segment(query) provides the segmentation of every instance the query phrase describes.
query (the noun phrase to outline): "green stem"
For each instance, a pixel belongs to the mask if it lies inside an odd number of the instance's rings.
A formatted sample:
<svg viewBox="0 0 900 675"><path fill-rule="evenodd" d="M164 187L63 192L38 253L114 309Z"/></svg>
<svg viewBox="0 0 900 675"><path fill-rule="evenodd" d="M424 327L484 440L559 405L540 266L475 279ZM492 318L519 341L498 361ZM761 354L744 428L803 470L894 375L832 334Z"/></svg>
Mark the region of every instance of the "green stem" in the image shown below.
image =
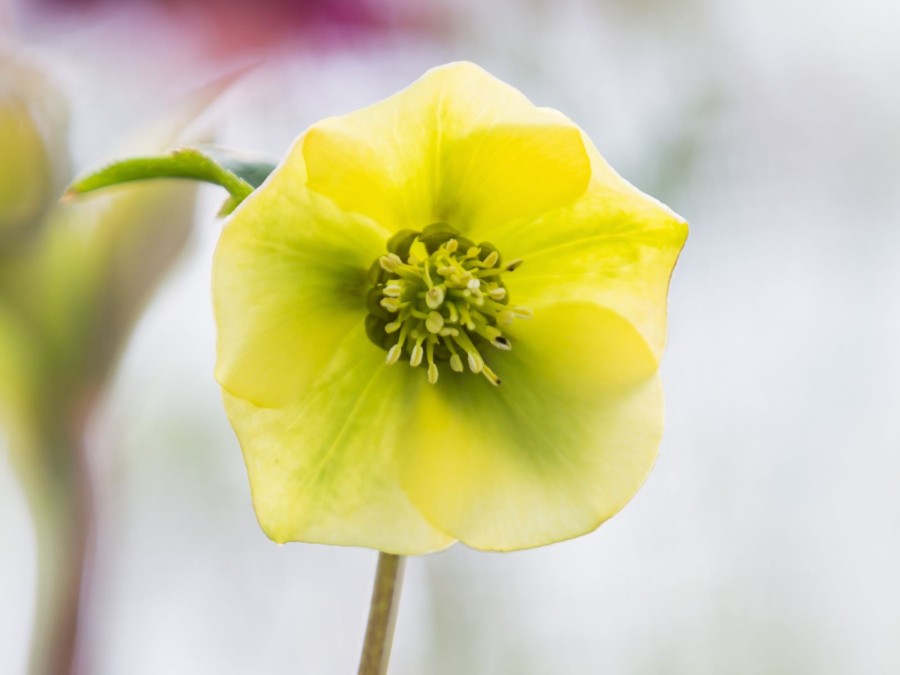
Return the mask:
<svg viewBox="0 0 900 675"><path fill-rule="evenodd" d="M404 557L381 552L379 556L371 603L367 629L359 667L358 675L385 675L387 671L400 593L404 562Z"/></svg>
<svg viewBox="0 0 900 675"><path fill-rule="evenodd" d="M44 464L41 469L32 472L23 480L29 500L36 532L38 580L33 632L28 671L30 675L77 675L83 654L79 654L79 621L91 559L91 539L93 528L93 503L90 481L80 429L69 435L47 433L53 438L44 438Z"/></svg>
<svg viewBox="0 0 900 675"><path fill-rule="evenodd" d="M229 192L230 198L224 211L229 212L253 192L254 186L196 148L181 148L161 156L132 158L114 162L100 169L83 176L70 185L63 198L72 199L96 190L128 182L164 178L176 178L189 179L211 183L223 187Z"/></svg>

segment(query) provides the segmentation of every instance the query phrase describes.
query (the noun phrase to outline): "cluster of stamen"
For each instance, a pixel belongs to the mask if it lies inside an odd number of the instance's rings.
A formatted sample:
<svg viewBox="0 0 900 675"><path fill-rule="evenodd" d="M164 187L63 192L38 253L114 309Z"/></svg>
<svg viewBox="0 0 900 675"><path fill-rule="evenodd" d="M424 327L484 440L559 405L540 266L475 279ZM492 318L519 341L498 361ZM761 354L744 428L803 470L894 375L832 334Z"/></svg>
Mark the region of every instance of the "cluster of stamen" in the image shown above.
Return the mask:
<svg viewBox="0 0 900 675"><path fill-rule="evenodd" d="M446 362L457 374L465 371L465 363L471 372L481 374L494 385L500 385L500 378L485 362L482 352L488 345L501 350L510 350L512 345L502 331L517 318L526 319L532 316L527 308L510 306L507 290L502 281L500 273L515 270L523 261L517 260L503 265L498 251L488 242L475 244L444 223L434 223L421 231L403 230L391 237L387 244L388 253L375 261L368 275L372 285L368 298L367 332L371 341L387 351L387 364L393 364L405 357L414 368L426 363L428 381L433 384L439 379L438 363Z"/></svg>

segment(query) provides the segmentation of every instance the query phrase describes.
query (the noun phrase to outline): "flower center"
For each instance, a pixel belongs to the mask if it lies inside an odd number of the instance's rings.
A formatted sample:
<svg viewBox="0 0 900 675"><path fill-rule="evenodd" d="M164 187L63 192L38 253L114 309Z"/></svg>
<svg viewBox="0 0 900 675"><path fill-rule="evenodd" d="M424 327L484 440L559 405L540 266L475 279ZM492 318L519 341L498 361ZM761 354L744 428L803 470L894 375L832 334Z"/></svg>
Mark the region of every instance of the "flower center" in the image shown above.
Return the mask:
<svg viewBox="0 0 900 675"><path fill-rule="evenodd" d="M375 260L368 274L372 287L368 292L366 326L368 336L375 345L387 351L387 364L394 364L403 356L414 367L426 364L428 381L433 384L438 381L438 364L447 362L453 372L464 373L464 359L471 372L481 374L494 385L500 385L500 378L485 362L482 352L489 346L503 350L511 350L511 343L503 334L503 328L509 326L515 318L528 319L533 315L527 308L510 306L507 290L501 279L501 273L512 271L521 265L521 259L503 265L498 250L488 242L475 244L445 223L433 223L420 231L400 230L387 241L388 254Z"/></svg>

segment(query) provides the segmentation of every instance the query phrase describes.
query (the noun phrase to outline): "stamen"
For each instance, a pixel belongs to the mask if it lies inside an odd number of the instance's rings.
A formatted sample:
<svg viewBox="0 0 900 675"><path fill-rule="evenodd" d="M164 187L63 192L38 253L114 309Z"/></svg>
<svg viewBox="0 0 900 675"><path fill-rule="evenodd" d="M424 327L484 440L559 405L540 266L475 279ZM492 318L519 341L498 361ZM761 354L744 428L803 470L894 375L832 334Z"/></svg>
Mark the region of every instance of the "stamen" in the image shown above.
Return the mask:
<svg viewBox="0 0 900 675"><path fill-rule="evenodd" d="M475 327L474 322L472 321L470 312L467 304L458 305L458 309L460 314L460 320L462 324L466 326L469 330L474 331Z"/></svg>
<svg viewBox="0 0 900 675"><path fill-rule="evenodd" d="M517 259L507 263L504 269L508 272L512 272L523 264L524 260L522 259Z"/></svg>
<svg viewBox="0 0 900 675"><path fill-rule="evenodd" d="M486 365L484 365L481 372L486 378L489 382L495 386L499 386L501 382L500 378Z"/></svg>
<svg viewBox="0 0 900 675"><path fill-rule="evenodd" d="M439 374L438 369L434 361L434 343L430 339L426 346L428 365L428 380L430 384L436 384L438 379Z"/></svg>
<svg viewBox="0 0 900 675"><path fill-rule="evenodd" d="M416 367L421 364L424 353L422 346L422 343L425 337L418 337L411 352L410 361L410 366Z"/></svg>
<svg viewBox="0 0 900 675"><path fill-rule="evenodd" d="M444 344L451 353L450 361L450 366L453 371L459 373L464 372L464 367L461 359L454 345L452 340L445 339Z"/></svg>
<svg viewBox="0 0 900 675"><path fill-rule="evenodd" d="M368 278L373 287L367 297L370 315L366 322L369 338L378 346L387 350L386 363L395 364L403 356L413 368L427 363L427 381L435 385L439 379L441 362L448 363L452 373L479 372L492 384L500 385L500 378L485 361L482 352L488 345L507 352L513 346L503 331L517 319L530 319L534 315L528 308L508 305L509 293L501 280L502 273L513 271L523 263L520 258L501 266L501 255L491 243L474 243L443 222L429 224L421 232L403 230L388 241L388 253L379 257L371 267Z"/></svg>
<svg viewBox="0 0 900 675"><path fill-rule="evenodd" d="M480 354L466 333L462 333L454 338L456 342L467 354L468 365L471 371L478 374L484 366L484 361Z"/></svg>

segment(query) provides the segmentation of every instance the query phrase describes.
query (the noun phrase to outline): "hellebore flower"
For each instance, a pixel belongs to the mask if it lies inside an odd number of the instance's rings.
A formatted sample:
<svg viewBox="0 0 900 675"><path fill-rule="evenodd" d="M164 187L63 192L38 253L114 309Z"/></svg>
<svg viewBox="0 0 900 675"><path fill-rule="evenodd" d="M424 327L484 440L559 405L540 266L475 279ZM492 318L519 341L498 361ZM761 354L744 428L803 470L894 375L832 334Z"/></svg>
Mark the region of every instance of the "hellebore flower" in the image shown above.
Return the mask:
<svg viewBox="0 0 900 675"><path fill-rule="evenodd" d="M318 122L301 135L279 167L227 220L214 259L213 293L218 332L217 377L248 468L254 506L262 528L274 540L365 546L396 554L424 554L460 541L479 550L510 550L538 546L588 533L621 509L640 487L654 463L662 431L663 401L657 370L665 339L665 307L669 277L687 233L685 221L623 180L606 164L585 134L561 113L532 105L521 93L471 64L457 63L434 69L403 91L368 108Z"/></svg>

